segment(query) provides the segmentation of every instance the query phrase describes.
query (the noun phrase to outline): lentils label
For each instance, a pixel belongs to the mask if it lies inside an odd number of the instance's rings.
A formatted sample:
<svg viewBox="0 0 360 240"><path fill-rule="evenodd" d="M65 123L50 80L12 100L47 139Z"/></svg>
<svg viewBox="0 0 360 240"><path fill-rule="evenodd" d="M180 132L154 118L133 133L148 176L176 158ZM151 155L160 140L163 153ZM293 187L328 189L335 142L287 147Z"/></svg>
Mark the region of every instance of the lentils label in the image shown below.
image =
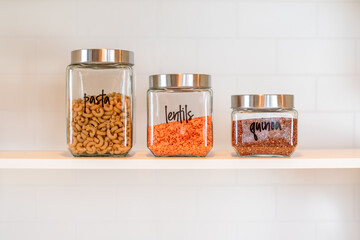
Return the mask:
<svg viewBox="0 0 360 240"><path fill-rule="evenodd" d="M188 122L188 121L193 119L194 115L194 114L191 113L193 112L188 110L188 106L186 104L183 108L182 105L179 105L178 109L180 110L176 111L168 111L168 107L169 106L165 105L165 115L166 123L173 122L171 121L176 121L182 123L184 120L187 124Z"/></svg>

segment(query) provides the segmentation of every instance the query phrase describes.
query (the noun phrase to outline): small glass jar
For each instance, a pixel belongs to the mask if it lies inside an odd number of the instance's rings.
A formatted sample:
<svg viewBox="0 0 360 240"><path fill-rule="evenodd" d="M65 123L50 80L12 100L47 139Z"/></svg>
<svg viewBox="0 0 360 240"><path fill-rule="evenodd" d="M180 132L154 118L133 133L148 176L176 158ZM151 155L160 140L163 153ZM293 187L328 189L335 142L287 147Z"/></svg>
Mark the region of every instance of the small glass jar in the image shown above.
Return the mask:
<svg viewBox="0 0 360 240"><path fill-rule="evenodd" d="M297 124L298 114L294 107L294 99L293 95L285 95L265 94L263 95L234 95L231 97L232 113L232 145L239 156L290 156L295 150L297 146Z"/></svg>
<svg viewBox="0 0 360 240"><path fill-rule="evenodd" d="M164 74L150 76L150 87L147 93L148 107L148 126L147 145L151 152L156 156L189 156L202 157L206 156L213 146L212 103L211 76L202 74Z"/></svg>
<svg viewBox="0 0 360 240"><path fill-rule="evenodd" d="M130 150L132 146L132 136L133 128L132 124L133 108L133 73L134 57L133 52L123 50L111 49L82 49L71 52L71 63L67 68L67 147L74 156L89 157L93 156L114 157L125 156Z"/></svg>

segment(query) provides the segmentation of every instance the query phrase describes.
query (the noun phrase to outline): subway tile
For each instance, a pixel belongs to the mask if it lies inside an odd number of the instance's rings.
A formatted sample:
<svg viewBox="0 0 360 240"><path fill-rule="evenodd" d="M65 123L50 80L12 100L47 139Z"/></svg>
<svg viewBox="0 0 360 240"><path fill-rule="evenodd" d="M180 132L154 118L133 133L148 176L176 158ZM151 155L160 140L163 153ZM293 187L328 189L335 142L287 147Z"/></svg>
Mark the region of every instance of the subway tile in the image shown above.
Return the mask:
<svg viewBox="0 0 360 240"><path fill-rule="evenodd" d="M308 169L298 169L294 170L288 169L284 170L281 169L277 170L238 170L238 184L245 185L254 185L258 184L265 185L272 185L276 184L277 185L310 184L314 184L314 170Z"/></svg>
<svg viewBox="0 0 360 240"><path fill-rule="evenodd" d="M199 2L187 1L165 1L160 4L159 13L159 35L163 37L232 37L236 35L237 8L237 4L231 1L213 2L208 2L205 4Z"/></svg>
<svg viewBox="0 0 360 240"><path fill-rule="evenodd" d="M31 76L27 76L25 80L22 74L12 75L4 74L6 75L0 75L0 89L2 89L0 96L0 111L6 111L15 113L20 111L24 112L33 110L34 104L32 100L33 97L37 96L37 89L33 82L34 78Z"/></svg>
<svg viewBox="0 0 360 240"><path fill-rule="evenodd" d="M196 40L188 39L177 39L167 38L163 39L151 38L140 38L135 41L133 50L135 53L135 71L139 74L143 75L146 73L152 74L167 73L185 73L198 72L198 45ZM148 83L148 79L146 79L146 83Z"/></svg>
<svg viewBox="0 0 360 240"><path fill-rule="evenodd" d="M26 169L24 170L20 169L12 170L3 170L0 174L0 181L1 185L6 185L15 186L19 185L34 186L59 185L68 185L75 184L75 171L71 170L32 170Z"/></svg>
<svg viewBox="0 0 360 240"><path fill-rule="evenodd" d="M66 150L66 129L65 114L65 110L64 110L60 112L38 112L36 115L36 122L35 126L36 132L35 137L36 149L41 150Z"/></svg>
<svg viewBox="0 0 360 240"><path fill-rule="evenodd" d="M294 223L280 222L282 223L274 222L243 222L238 225L238 239L258 240L260 239L273 240L286 240L290 239L295 240L305 240L303 239L312 240L316 239L315 223L302 223L298 222Z"/></svg>
<svg viewBox="0 0 360 240"><path fill-rule="evenodd" d="M355 118L355 147L356 147L360 148L360 113L356 113Z"/></svg>
<svg viewBox="0 0 360 240"><path fill-rule="evenodd" d="M359 226L359 222L328 222L324 223L318 223L317 226L317 239L320 240L358 240L360 236L358 230Z"/></svg>
<svg viewBox="0 0 360 240"><path fill-rule="evenodd" d="M159 185L172 185L170 186L179 185L191 185L195 186L197 185L201 186L206 185L221 185L236 184L237 176L237 172L233 170L222 170L218 169L216 170L157 170L156 172L157 180Z"/></svg>
<svg viewBox="0 0 360 240"><path fill-rule="evenodd" d="M47 1L10 1L5 4L2 4L0 11L0 15L2 19L0 22L0 27L2 30L0 34L2 36L67 36L76 34L77 24L77 4L72 2L58 1L49 2Z"/></svg>
<svg viewBox="0 0 360 240"><path fill-rule="evenodd" d="M234 223L226 222L228 223L220 222L215 222L217 223L209 222L199 221L193 224L193 228L191 232L191 235L186 238L187 239L194 240L198 239L219 240L232 240L239 239L237 235L238 225L239 224Z"/></svg>
<svg viewBox="0 0 360 240"><path fill-rule="evenodd" d="M290 240L288 239L295 240L315 240L316 238L316 224L311 222L280 222L282 223L277 223L278 236L278 240Z"/></svg>
<svg viewBox="0 0 360 240"><path fill-rule="evenodd" d="M319 23L319 36L324 37L342 37L340 38L349 37L360 37L360 30L358 24L360 21L360 13L359 15L360 7L360 3L357 1L343 2L331 2L323 3L319 4L319 17L318 15Z"/></svg>
<svg viewBox="0 0 360 240"><path fill-rule="evenodd" d="M194 239L197 237L195 233L195 226L196 222L190 221L188 222L158 222L156 228L157 230L157 234L156 239L163 240L169 240L167 239L178 240L187 239L189 240Z"/></svg>
<svg viewBox="0 0 360 240"><path fill-rule="evenodd" d="M2 111L0 115L5 117L0 119L0 124L2 131L0 135L0 150L30 150L36 148L35 139L35 116L33 112L23 111L10 112L6 112Z"/></svg>
<svg viewBox="0 0 360 240"><path fill-rule="evenodd" d="M27 223L18 222L10 224L6 223L2 231L1 226L3 223L0 226L1 231L0 235L1 239L21 240L25 238L30 239L36 239L43 240L41 239L63 240L63 239L70 240L76 240L76 232L75 225L71 223L45 223L31 222Z"/></svg>
<svg viewBox="0 0 360 240"><path fill-rule="evenodd" d="M212 78L213 100L213 125L214 141L213 150L231 150L231 112L231 95L239 94L241 87L238 83L238 78L233 75L213 75Z"/></svg>
<svg viewBox="0 0 360 240"><path fill-rule="evenodd" d="M66 78L65 74L63 75L34 75L31 77L32 83L36 88L36 93L31 97L31 101L34 105L31 110L38 112L55 112L62 113L65 117L66 104L65 106L66 94Z"/></svg>
<svg viewBox="0 0 360 240"><path fill-rule="evenodd" d="M231 110L230 108L224 109L218 110L220 109L215 108L213 114L213 147L212 151L218 151L216 150L225 151L223 150L231 151L233 150L231 144Z"/></svg>
<svg viewBox="0 0 360 240"><path fill-rule="evenodd" d="M199 40L199 71L208 73L221 75L222 74L266 74L275 73L277 64L276 57L276 40L269 40L227 39L205 39L203 40Z"/></svg>
<svg viewBox="0 0 360 240"><path fill-rule="evenodd" d="M36 210L36 191L34 187L30 186L24 186L20 185L16 186L12 186L0 185L0 222L22 222L26 221L28 222L36 220L37 215Z"/></svg>
<svg viewBox="0 0 360 240"><path fill-rule="evenodd" d="M96 222L107 222L116 220L116 188L108 186L83 186L79 187L73 186L53 186L39 187L38 190L38 206L37 206L39 218L41 221L52 222L60 222L75 221L79 223Z"/></svg>
<svg viewBox="0 0 360 240"><path fill-rule="evenodd" d="M360 87L359 76L355 75L356 76L322 76L318 78L318 83L317 94L318 102L317 100L318 109L324 111L328 110L349 111L356 110L360 110L360 93L359 95Z"/></svg>
<svg viewBox="0 0 360 240"><path fill-rule="evenodd" d="M121 38L121 40L114 38L106 38L97 36L89 38L85 37L56 37L38 38L36 42L37 42L36 53L37 58L36 60L37 64L36 73L41 74L53 75L57 76L61 75L64 83L65 83L66 73L66 69L67 65L71 64L71 51L78 49L95 48L108 48L112 49L117 48L129 50L132 50L132 46L134 46L134 40L127 38Z"/></svg>
<svg viewBox="0 0 360 240"><path fill-rule="evenodd" d="M360 170L358 169L317 169L315 172L315 180L317 184L360 184Z"/></svg>
<svg viewBox="0 0 360 240"><path fill-rule="evenodd" d="M357 71L355 72L360 73L360 41L358 40L356 44L356 65Z"/></svg>
<svg viewBox="0 0 360 240"><path fill-rule="evenodd" d="M132 37L157 36L159 33L158 25L159 5L158 1L102 1L101 3L97 1L93 1L81 5L81 7L78 11L78 20L79 34L82 36L111 36Z"/></svg>
<svg viewBox="0 0 360 240"><path fill-rule="evenodd" d="M354 124L354 117L353 113L341 112L340 113L334 112L324 113L312 112L299 112L299 125L298 127L299 131L298 136L299 138L298 143L300 148L348 148L353 146Z"/></svg>
<svg viewBox="0 0 360 240"><path fill-rule="evenodd" d="M135 51L135 69L136 73L143 75L146 73L153 74L158 74L160 71L161 66L160 65L160 53L161 45L159 39L151 38L141 38L136 40L134 51ZM148 83L148 81L145 82Z"/></svg>
<svg viewBox="0 0 360 240"><path fill-rule="evenodd" d="M279 40L279 72L283 74L351 74L355 72L355 42L351 40L323 39L315 39L313 40L306 39L302 40Z"/></svg>
<svg viewBox="0 0 360 240"><path fill-rule="evenodd" d="M355 187L356 195L355 201L356 203L356 219L359 223L360 221L360 185L358 185ZM359 233L360 235L360 230Z"/></svg>
<svg viewBox="0 0 360 240"><path fill-rule="evenodd" d="M156 186L138 186L140 187L133 186L131 187L126 186L118 188L118 197L117 195L118 202L117 206L118 212L118 219L124 221L130 222L159 221L172 221L185 222L194 219L196 210L196 189L192 187L174 186L168 186L164 187Z"/></svg>
<svg viewBox="0 0 360 240"><path fill-rule="evenodd" d="M159 40L159 60L158 60L160 67L160 73L198 73L198 47L197 40L189 39L170 39L166 38L166 39Z"/></svg>
<svg viewBox="0 0 360 240"><path fill-rule="evenodd" d="M237 84L237 88L241 90L240 94L293 94L295 103L295 109L302 111L313 111L316 107L314 103L316 99L316 78L313 76L239 76Z"/></svg>
<svg viewBox="0 0 360 240"><path fill-rule="evenodd" d="M272 240L278 240L278 232L275 225L270 222L268 223L253 223L243 222L239 224L238 225L238 239L257 240L261 239Z"/></svg>
<svg viewBox="0 0 360 240"><path fill-rule="evenodd" d="M135 224L136 223L117 222L103 223L100 222L96 223L81 223L76 225L77 231L77 240L92 240L105 239L109 240L128 239L140 240L141 239L157 239L156 222L151 222L143 223L139 222Z"/></svg>
<svg viewBox="0 0 360 240"><path fill-rule="evenodd" d="M76 176L76 183L79 185L92 186L103 185L101 186L110 185L115 185L130 186L134 185L138 186L156 184L157 182L156 170L110 170L81 170L77 171Z"/></svg>
<svg viewBox="0 0 360 240"><path fill-rule="evenodd" d="M268 186L232 186L227 186L223 187L204 187L199 190L198 211L198 217L203 221L208 222L240 221L244 220L251 221L264 221L273 220L275 216L275 191L274 187Z"/></svg>
<svg viewBox="0 0 360 240"><path fill-rule="evenodd" d="M251 37L310 37L316 35L317 27L317 5L313 2L267 2L255 1L248 2L244 1L239 3L238 20L238 32L240 36Z"/></svg>
<svg viewBox="0 0 360 240"><path fill-rule="evenodd" d="M16 74L22 76L22 81L26 81L29 73L34 73L36 70L36 41L32 39L22 38L0 38L0 50L2 54L0 56L0 74Z"/></svg>
<svg viewBox="0 0 360 240"><path fill-rule="evenodd" d="M140 149L142 150L147 149L147 120L146 122L147 116L147 91L149 87L149 74L136 74L135 87L135 99L134 97L135 105L135 110L134 119L136 126L133 133L134 139L133 138L134 144L134 149Z"/></svg>
<svg viewBox="0 0 360 240"><path fill-rule="evenodd" d="M231 95L242 94L244 85L243 87L240 83L239 85L239 80L237 76L235 75L223 75L213 74L211 83L213 92L213 96L214 102L213 100L214 111L222 112L227 111L227 112L231 111ZM230 116L231 115L226 115L228 116L221 116L221 118L225 118L228 120ZM228 123L228 121L225 122Z"/></svg>
<svg viewBox="0 0 360 240"><path fill-rule="evenodd" d="M77 188L72 185L60 185L50 184L37 187L37 206L38 220L45 222L53 223L66 222L74 222L78 219L75 217L79 214L79 210L77 208L78 202L77 195L78 197ZM85 202L89 200L84 197L83 200Z"/></svg>
<svg viewBox="0 0 360 240"><path fill-rule="evenodd" d="M352 186L340 185L313 185L309 186L279 186L277 189L277 218L283 221L329 221L341 221L354 220L355 214L354 190Z"/></svg>

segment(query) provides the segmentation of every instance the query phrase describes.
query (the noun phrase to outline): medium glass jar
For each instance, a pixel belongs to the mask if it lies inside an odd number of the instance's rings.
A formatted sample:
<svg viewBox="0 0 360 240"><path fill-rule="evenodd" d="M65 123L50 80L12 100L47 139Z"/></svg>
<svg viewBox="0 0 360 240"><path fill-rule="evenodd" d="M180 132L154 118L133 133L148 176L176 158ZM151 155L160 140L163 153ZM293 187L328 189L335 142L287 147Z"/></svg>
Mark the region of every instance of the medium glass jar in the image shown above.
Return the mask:
<svg viewBox="0 0 360 240"><path fill-rule="evenodd" d="M211 76L202 74L164 74L150 76L150 87L147 94L148 106L148 125L147 146L155 156L191 156L202 157L206 156L213 146L212 103Z"/></svg>
<svg viewBox="0 0 360 240"><path fill-rule="evenodd" d="M133 128L132 124L133 108L133 73L134 57L133 52L123 50L111 49L82 49L71 52L71 63L67 68L67 147L74 156L95 156L114 157L125 156L130 150L132 146L132 136Z"/></svg>
<svg viewBox="0 0 360 240"><path fill-rule="evenodd" d="M285 95L265 94L263 95L234 95L231 97L232 113L232 145L239 156L290 156L295 150L297 146L297 124L298 114L294 107L294 99L293 95Z"/></svg>

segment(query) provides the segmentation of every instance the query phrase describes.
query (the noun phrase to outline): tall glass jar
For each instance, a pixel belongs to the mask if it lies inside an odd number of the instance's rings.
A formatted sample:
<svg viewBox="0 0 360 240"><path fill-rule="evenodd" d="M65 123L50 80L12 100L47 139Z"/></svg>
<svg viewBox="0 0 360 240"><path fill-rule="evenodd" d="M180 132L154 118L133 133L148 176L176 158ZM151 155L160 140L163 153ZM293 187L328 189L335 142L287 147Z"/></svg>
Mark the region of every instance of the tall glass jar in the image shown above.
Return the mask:
<svg viewBox="0 0 360 240"><path fill-rule="evenodd" d="M163 74L150 76L150 87L147 94L148 106L148 128L147 143L148 147L155 156L206 156L211 149L213 145L212 116L212 101L211 76L202 74Z"/></svg>
<svg viewBox="0 0 360 240"><path fill-rule="evenodd" d="M236 152L241 156L290 156L295 150L297 146L297 136L298 114L294 107L294 95L268 94L263 95L236 95L232 96L232 145Z"/></svg>
<svg viewBox="0 0 360 240"><path fill-rule="evenodd" d="M133 110L133 74L134 56L133 52L115 49L82 49L71 52L71 63L67 68L67 147L74 156L93 156L114 157L125 156L130 150L132 146L133 138L132 134L133 130L132 122Z"/></svg>

